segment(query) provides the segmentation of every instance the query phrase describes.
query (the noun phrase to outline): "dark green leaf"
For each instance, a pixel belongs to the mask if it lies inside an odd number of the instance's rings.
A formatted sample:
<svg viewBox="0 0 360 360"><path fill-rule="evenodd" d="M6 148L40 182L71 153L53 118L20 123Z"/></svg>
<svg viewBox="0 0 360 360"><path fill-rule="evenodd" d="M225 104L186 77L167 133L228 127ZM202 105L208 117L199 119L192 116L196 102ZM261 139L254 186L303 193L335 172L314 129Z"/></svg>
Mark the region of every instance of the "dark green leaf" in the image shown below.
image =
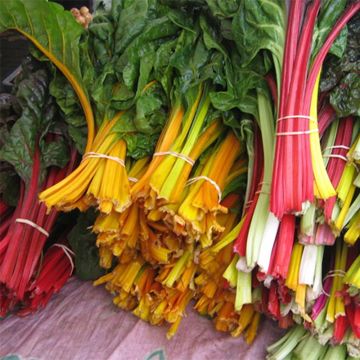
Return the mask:
<svg viewBox="0 0 360 360"><path fill-rule="evenodd" d="M83 82L80 67L80 52L79 42L84 30L81 25L77 23L71 13L65 10L59 5L55 3L42 0L35 1L21 0L13 0L9 1L2 1L0 9L0 32L12 29L20 32L36 45L66 76L69 82L77 88L77 94L82 96L84 107L89 107L89 103L86 90Z"/></svg>
<svg viewBox="0 0 360 360"><path fill-rule="evenodd" d="M265 49L269 50L281 65L283 56L286 16L285 2L281 0L241 0L239 8L233 19L233 31L234 39L242 59L242 63L246 65L250 63L260 50Z"/></svg>
<svg viewBox="0 0 360 360"><path fill-rule="evenodd" d="M233 17L237 11L239 7L240 0L206 0L207 3L212 13L215 17L224 18Z"/></svg>
<svg viewBox="0 0 360 360"><path fill-rule="evenodd" d="M313 36L313 44L312 57L314 58L317 53L326 39L327 36L333 27L336 21L342 13L346 5L347 1L345 0L339 0L335 1L331 0L324 0L321 7L316 25ZM345 50L346 44L346 32L342 32L342 34L340 38L332 49L332 53L335 55L339 54L341 57L341 49Z"/></svg>
<svg viewBox="0 0 360 360"><path fill-rule="evenodd" d="M96 216L93 211L88 211L85 213L81 213L78 218L77 223L68 235L68 240L71 247L75 254L75 261L76 275L83 280L94 280L104 274L105 272L99 265L99 257L98 250L96 246L96 235L89 231L89 227L94 224Z"/></svg>
<svg viewBox="0 0 360 360"><path fill-rule="evenodd" d="M42 165L45 167L56 166L62 168L66 165L69 157L69 149L67 144L62 140L58 141L54 141L49 143L44 143L41 150L42 160Z"/></svg>
<svg viewBox="0 0 360 360"><path fill-rule="evenodd" d="M339 117L344 117L350 115L355 115L360 116L360 78L358 74L354 73L349 73L344 77L339 85L332 92L330 96L330 102L336 111Z"/></svg>
<svg viewBox="0 0 360 360"><path fill-rule="evenodd" d="M46 142L44 137L59 117L53 98L49 96L48 81L48 76L45 70L41 69L22 77L21 81L17 83L16 95L19 103L22 109L22 114L12 127L8 137L0 151L0 159L11 164L22 179L26 182L31 178L34 151L36 144L40 143L40 147L42 151L41 164L41 174L40 179L44 176L46 167L51 165L62 166L68 161L68 152L65 143L61 142L57 143L50 142Z"/></svg>

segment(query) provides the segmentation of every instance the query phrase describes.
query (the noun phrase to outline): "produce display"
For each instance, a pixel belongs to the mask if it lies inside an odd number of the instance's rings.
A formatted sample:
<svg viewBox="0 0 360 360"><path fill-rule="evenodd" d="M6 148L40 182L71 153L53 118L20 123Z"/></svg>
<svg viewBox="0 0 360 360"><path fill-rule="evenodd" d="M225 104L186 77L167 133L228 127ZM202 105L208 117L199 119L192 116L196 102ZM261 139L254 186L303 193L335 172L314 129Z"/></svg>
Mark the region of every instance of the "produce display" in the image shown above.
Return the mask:
<svg viewBox="0 0 360 360"><path fill-rule="evenodd" d="M99 2L91 15L87 8L67 10L47 0L14 0L0 4L0 32L16 31L30 41L30 57L23 62L10 94L0 94L0 217L0 315L32 313L45 305L73 274L108 290L115 305L154 325L168 325L168 338L174 337L189 305L213 321L216 330L244 337L249 345L254 339L263 313L290 331L268 349L268 359L348 359L360 357L360 80L360 2L349 0L295 1L273 0L180 0L143 0Z"/></svg>

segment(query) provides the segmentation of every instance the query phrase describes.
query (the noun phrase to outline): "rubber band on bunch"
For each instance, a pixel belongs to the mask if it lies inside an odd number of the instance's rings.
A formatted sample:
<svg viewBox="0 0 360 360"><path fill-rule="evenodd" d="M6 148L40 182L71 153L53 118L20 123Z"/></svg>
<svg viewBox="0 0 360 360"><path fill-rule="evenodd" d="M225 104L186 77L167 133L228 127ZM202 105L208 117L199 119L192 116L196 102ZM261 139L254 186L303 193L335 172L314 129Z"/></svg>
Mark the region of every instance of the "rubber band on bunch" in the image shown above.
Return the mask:
<svg viewBox="0 0 360 360"><path fill-rule="evenodd" d="M34 222L28 219L21 218L17 218L15 221L16 223L20 223L28 225L39 231L41 233L47 237L49 237L49 233L43 228Z"/></svg>
<svg viewBox="0 0 360 360"><path fill-rule="evenodd" d="M93 152L87 152L89 153L85 153L82 160L83 161L88 158L102 158L114 161L123 167L125 167L125 163L123 159L116 157L104 154Z"/></svg>
<svg viewBox="0 0 360 360"><path fill-rule="evenodd" d="M207 181L212 185L213 185L216 190L218 194L219 202L220 204L222 197L222 192L220 186L212 179L206 176L198 176L193 178L192 178L188 180L186 184L189 185L190 185L196 182L196 181L203 180Z"/></svg>
<svg viewBox="0 0 360 360"><path fill-rule="evenodd" d="M72 257L76 255L75 254L70 248L63 244L57 243L56 243L51 246L53 247L58 247L62 249L64 253L67 257L69 260L71 266L71 270L70 274L71 276L73 272L75 267L74 262Z"/></svg>
<svg viewBox="0 0 360 360"><path fill-rule="evenodd" d="M174 151L164 151L162 152L156 152L152 155L155 156L161 156L170 155L178 158L183 160L192 166L194 165L195 161L188 156L184 154L178 153Z"/></svg>

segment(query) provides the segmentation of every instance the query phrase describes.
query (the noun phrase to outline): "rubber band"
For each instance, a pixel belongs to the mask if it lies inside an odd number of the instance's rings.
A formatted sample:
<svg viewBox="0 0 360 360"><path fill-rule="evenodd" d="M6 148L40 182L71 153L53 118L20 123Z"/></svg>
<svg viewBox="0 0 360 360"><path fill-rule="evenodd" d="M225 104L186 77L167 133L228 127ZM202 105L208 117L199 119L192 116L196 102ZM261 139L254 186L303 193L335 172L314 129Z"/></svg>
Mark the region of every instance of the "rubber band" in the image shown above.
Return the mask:
<svg viewBox="0 0 360 360"><path fill-rule="evenodd" d="M326 276L325 276L323 280L325 281L326 279L331 277L335 277L339 276L340 277L344 277L346 273L345 271L339 270L332 270L334 271L329 271Z"/></svg>
<svg viewBox="0 0 360 360"><path fill-rule="evenodd" d="M129 181L134 183L138 182L138 179L133 177L128 177L128 179Z"/></svg>
<svg viewBox="0 0 360 360"><path fill-rule="evenodd" d="M71 270L70 275L72 274L75 267L72 257L73 256L75 256L75 253L68 247L63 244L56 243L52 245L52 246L61 248L65 254L68 258L70 262L71 266Z"/></svg>
<svg viewBox="0 0 360 360"><path fill-rule="evenodd" d="M325 277L324 276L323 282L327 279L331 277L335 277L339 276L340 277L344 277L346 273L345 271L338 269L340 270L335 270L329 271ZM331 295L325 291L322 285L321 286L321 290L324 295L328 297L332 296Z"/></svg>
<svg viewBox="0 0 360 360"><path fill-rule="evenodd" d="M284 132L280 132L276 133L276 136L280 136L297 135L305 135L313 133L315 133L319 132L319 129L311 129L313 130L300 131Z"/></svg>
<svg viewBox="0 0 360 360"><path fill-rule="evenodd" d="M157 152L152 155L154 156L158 156L171 155L175 157L179 158L190 164L192 166L194 165L195 161L186 155L172 151L165 151L161 152Z"/></svg>
<svg viewBox="0 0 360 360"><path fill-rule="evenodd" d="M331 295L324 290L323 286L321 286L321 291L325 296L330 297Z"/></svg>
<svg viewBox="0 0 360 360"><path fill-rule="evenodd" d="M345 276L346 272L343 270L339 269L335 269L335 270L330 271L326 274L328 275L337 274L342 274L340 275Z"/></svg>
<svg viewBox="0 0 360 360"><path fill-rule="evenodd" d="M261 194L270 195L270 192L268 191L259 190L254 193L256 194Z"/></svg>
<svg viewBox="0 0 360 360"><path fill-rule="evenodd" d="M258 185L270 185L270 183L265 181L262 181L261 183L260 181Z"/></svg>
<svg viewBox="0 0 360 360"><path fill-rule="evenodd" d="M216 182L210 178L206 176L199 176L192 178L187 181L186 184L189 185L193 184L194 183L199 180L203 180L207 181L214 186L218 193L219 202L221 202L222 196L222 192L219 185Z"/></svg>
<svg viewBox="0 0 360 360"><path fill-rule="evenodd" d="M125 167L125 161L117 157L107 155L94 152L87 152L89 153L85 153L82 160L83 161L87 158L102 158L114 161L121 165L123 167Z"/></svg>
<svg viewBox="0 0 360 360"><path fill-rule="evenodd" d="M336 158L346 161L344 162L348 162L348 159L344 156L336 154L324 154L323 157L326 158Z"/></svg>
<svg viewBox="0 0 360 360"><path fill-rule="evenodd" d="M317 119L307 115L287 115L289 116L284 116L277 119L277 122L288 119L306 119L315 122L317 122Z"/></svg>
<svg viewBox="0 0 360 360"><path fill-rule="evenodd" d="M30 226L34 228L47 237L49 237L49 233L43 228L32 221L27 219L19 218L18 218L14 221L17 223L22 223Z"/></svg>
<svg viewBox="0 0 360 360"><path fill-rule="evenodd" d="M328 150L336 149L340 149L349 150L350 148L350 147L343 145L333 145L335 146L330 146L325 148L324 151L324 152Z"/></svg>
<svg viewBox="0 0 360 360"><path fill-rule="evenodd" d="M351 162L350 164L354 166L357 172L360 172L360 170L358 166L355 162Z"/></svg>

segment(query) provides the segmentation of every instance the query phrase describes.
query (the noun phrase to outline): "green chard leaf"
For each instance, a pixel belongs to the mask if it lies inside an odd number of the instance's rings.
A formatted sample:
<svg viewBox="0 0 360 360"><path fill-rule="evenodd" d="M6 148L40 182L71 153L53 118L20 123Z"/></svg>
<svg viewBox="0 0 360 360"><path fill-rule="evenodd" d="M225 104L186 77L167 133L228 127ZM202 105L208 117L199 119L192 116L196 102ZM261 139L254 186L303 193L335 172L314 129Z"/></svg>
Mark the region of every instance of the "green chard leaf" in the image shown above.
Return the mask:
<svg viewBox="0 0 360 360"><path fill-rule="evenodd" d="M318 16L318 20L315 26L313 37L313 41L312 58L314 58L320 49L337 20L343 12L346 6L347 0L340 0L336 1L330 0L326 0L322 2L320 11ZM330 53L339 57L341 57L344 51L345 51L347 35L347 31L346 26L341 32L331 48Z"/></svg>
<svg viewBox="0 0 360 360"><path fill-rule="evenodd" d="M213 15L213 16L221 18L229 18L234 16L237 11L239 7L240 0L206 0L208 6Z"/></svg>
<svg viewBox="0 0 360 360"><path fill-rule="evenodd" d="M47 72L43 69L36 70L34 73L28 73L25 66L24 73L27 75L16 85L16 95L19 103L22 109L22 113L11 128L9 135L6 139L0 151L0 160L5 161L12 165L21 178L25 181L29 181L32 171L34 150L36 145L40 143L42 172L41 179L44 177L46 167L51 166L58 166L63 167L68 160L68 148L64 142L55 140L50 142L46 141L45 136L49 130L59 117L57 109L53 99L49 94Z"/></svg>
<svg viewBox="0 0 360 360"><path fill-rule="evenodd" d="M274 61L281 65L282 63L284 44L285 40L286 10L284 0L241 0L240 5L233 19L232 28L234 40L238 49L242 62L244 66L250 63L259 52L263 49L269 50L275 58Z"/></svg>
<svg viewBox="0 0 360 360"><path fill-rule="evenodd" d="M19 32L29 40L60 70L70 83L75 91L83 109L89 128L89 142L92 142L93 130L93 115L89 99L80 69L80 39L84 32L82 26L77 23L70 12L66 11L58 4L44 0L31 1L25 0L13 0L11 1L3 1L0 8L0 32L8 30L14 30Z"/></svg>
<svg viewBox="0 0 360 360"><path fill-rule="evenodd" d="M331 92L330 97L330 102L336 111L339 117L343 117L347 116L352 115L360 116L360 76L356 73L348 73L341 81L339 85Z"/></svg>
<svg viewBox="0 0 360 360"><path fill-rule="evenodd" d="M68 236L68 240L71 247L75 254L75 274L82 280L94 280L104 274L105 272L99 265L99 257L98 250L96 246L96 235L89 230L89 227L93 225L97 216L94 211L90 210L85 213L81 213L78 217L76 225L73 227Z"/></svg>
<svg viewBox="0 0 360 360"><path fill-rule="evenodd" d="M333 55L329 55L326 59L323 68L320 84L321 91L326 91L330 93L330 102L336 111L339 117L351 115L359 115L360 99L360 84L359 80L360 64L360 14L357 14L347 25L348 34L347 41L347 45L344 54L339 58Z"/></svg>
<svg viewBox="0 0 360 360"><path fill-rule="evenodd" d="M235 57L232 61L230 60L225 62L225 77L227 82L225 90L221 90L215 91L210 94L211 101L214 107L222 111L228 111L233 109L237 109L245 113L253 115L256 118L258 118L258 108L256 92L256 88L266 88L266 85L261 75L250 69L237 66L238 62ZM233 123L232 116L228 119L228 123Z"/></svg>

